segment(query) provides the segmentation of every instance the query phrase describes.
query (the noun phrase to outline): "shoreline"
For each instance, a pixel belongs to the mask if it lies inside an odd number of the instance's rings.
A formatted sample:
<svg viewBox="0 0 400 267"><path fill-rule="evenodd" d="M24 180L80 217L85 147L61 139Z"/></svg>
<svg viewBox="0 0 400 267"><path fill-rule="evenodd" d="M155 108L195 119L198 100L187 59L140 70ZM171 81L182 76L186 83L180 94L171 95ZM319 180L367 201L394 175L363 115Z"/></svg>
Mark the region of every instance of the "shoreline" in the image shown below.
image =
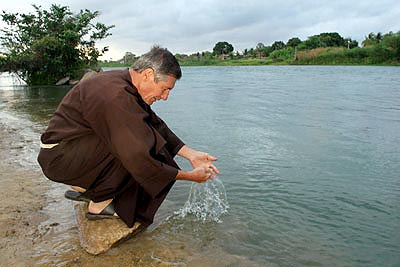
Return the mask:
<svg viewBox="0 0 400 267"><path fill-rule="evenodd" d="M400 67L400 62L396 63L369 64L348 63L336 64L332 63L320 64L300 64L293 62L273 62L263 63L264 60L261 59L260 61L256 60L252 63L251 61L247 62L244 60L228 60L222 61L215 63L207 63L200 61L184 61L179 62L181 67L211 67L244 66L369 66L373 67L377 66ZM132 65L128 64L108 63L101 63L98 65L102 68L128 68Z"/></svg>
<svg viewBox="0 0 400 267"><path fill-rule="evenodd" d="M39 170L29 169L21 166L16 167L16 161L12 156L20 154L23 148L22 144L15 144L15 137L16 133L11 129L6 129L0 128L0 134L2 137L0 141L0 178L2 185L0 188L1 202L2 200L0 220L0 260L3 266L28 266L32 264L32 248L40 241L46 230L40 227L42 223L48 219L48 216L43 212L43 208L47 205L47 199L44 194L50 189L45 179Z"/></svg>

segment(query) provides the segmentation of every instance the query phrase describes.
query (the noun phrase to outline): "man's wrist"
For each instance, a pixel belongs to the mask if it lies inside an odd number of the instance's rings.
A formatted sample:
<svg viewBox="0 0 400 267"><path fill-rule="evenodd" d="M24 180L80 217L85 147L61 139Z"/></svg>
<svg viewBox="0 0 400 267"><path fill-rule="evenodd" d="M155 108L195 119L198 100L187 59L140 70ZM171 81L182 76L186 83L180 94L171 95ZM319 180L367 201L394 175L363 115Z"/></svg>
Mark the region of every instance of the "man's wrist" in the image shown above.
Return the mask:
<svg viewBox="0 0 400 267"><path fill-rule="evenodd" d="M176 176L176 180L190 180L191 176L191 172L190 171L186 171L178 170L178 172Z"/></svg>
<svg viewBox="0 0 400 267"><path fill-rule="evenodd" d="M185 158L191 162L193 161L193 158L196 151L192 149L186 145L184 145L178 152L177 154L180 156Z"/></svg>

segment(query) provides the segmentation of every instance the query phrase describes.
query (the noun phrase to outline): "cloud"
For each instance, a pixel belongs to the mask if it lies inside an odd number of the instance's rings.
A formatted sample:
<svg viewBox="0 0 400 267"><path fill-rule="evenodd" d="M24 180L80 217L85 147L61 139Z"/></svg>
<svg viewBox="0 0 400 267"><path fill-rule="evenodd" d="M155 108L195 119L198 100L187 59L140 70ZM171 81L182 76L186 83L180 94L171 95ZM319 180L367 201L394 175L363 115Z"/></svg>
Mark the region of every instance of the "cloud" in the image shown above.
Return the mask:
<svg viewBox="0 0 400 267"><path fill-rule="evenodd" d="M227 41L233 44L235 50L242 50L253 47L260 42L269 45L278 40L286 42L290 38L296 36L303 40L310 36L324 32L337 32L344 37L350 37L360 42L370 32L396 32L400 30L400 6L396 0L388 0L374 1L370 0L358 1L339 0L335 1L327 0L314 1L308 0L298 1L292 0L280 1L250 0L246 1L206 0L191 1L187 0L166 0L128 1L124 0L104 1L93 0L77 1L56 0L52 1L39 1L43 7L49 7L51 3L70 6L75 13L81 9L98 10L101 14L98 20L107 25L116 25L111 31L113 35L98 43L99 47L104 46L109 46L110 50L105 57L120 58L125 52L129 51L139 55L147 51L153 44L157 43L169 48L173 53L190 53L200 51L211 50L217 41ZM17 10L26 10L29 6L24 0L6 1L1 9L13 8Z"/></svg>

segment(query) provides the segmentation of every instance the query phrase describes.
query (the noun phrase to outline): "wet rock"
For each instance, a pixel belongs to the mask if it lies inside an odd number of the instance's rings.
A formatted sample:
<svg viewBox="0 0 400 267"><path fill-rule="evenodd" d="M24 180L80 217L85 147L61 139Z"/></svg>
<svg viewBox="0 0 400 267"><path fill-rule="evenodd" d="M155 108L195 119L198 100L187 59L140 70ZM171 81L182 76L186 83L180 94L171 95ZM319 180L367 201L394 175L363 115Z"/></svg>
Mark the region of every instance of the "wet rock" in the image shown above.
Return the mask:
<svg viewBox="0 0 400 267"><path fill-rule="evenodd" d="M74 208L78 226L80 242L83 249L90 254L97 255L105 252L114 246L134 236L143 230L139 223L136 223L132 228L128 228L122 220L118 219L113 219L91 220L86 219L85 215L87 211L87 203L81 202L75 202Z"/></svg>
<svg viewBox="0 0 400 267"><path fill-rule="evenodd" d="M70 78L68 75L67 77L60 79L56 84L57 86L62 85L63 85L67 84L70 79Z"/></svg>

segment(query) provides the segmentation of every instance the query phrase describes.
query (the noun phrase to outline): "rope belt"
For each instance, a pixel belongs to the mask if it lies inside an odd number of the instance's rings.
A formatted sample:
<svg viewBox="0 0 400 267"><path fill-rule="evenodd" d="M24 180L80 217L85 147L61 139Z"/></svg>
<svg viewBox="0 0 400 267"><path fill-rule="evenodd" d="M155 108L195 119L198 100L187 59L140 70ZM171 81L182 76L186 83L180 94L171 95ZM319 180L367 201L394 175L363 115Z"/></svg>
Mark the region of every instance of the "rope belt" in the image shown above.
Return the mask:
<svg viewBox="0 0 400 267"><path fill-rule="evenodd" d="M58 145L59 145L59 143L51 144L43 144L41 141L40 143L40 147L46 149L50 149Z"/></svg>

